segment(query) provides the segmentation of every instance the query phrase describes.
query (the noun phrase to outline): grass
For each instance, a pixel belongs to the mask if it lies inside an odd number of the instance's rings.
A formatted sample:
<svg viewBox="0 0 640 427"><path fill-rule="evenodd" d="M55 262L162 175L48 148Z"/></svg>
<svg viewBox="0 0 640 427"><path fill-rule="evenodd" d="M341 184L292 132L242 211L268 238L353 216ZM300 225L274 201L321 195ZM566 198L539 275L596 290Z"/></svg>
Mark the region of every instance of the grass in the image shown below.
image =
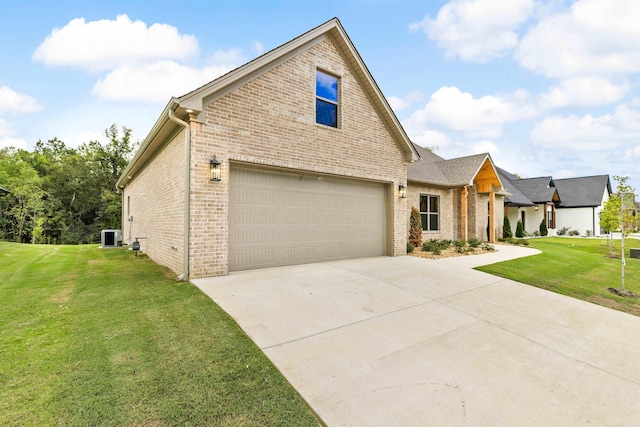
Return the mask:
<svg viewBox="0 0 640 427"><path fill-rule="evenodd" d="M619 297L609 292L607 288L621 288L621 278L620 240L614 242L614 258L609 257L608 243L606 239L554 238L542 238L538 239L530 239L530 247L541 250L542 254L499 263L477 268L482 271L608 307L640 316L640 299ZM640 247L640 241L628 238L625 242L626 255L625 288L640 295L640 260L629 258L629 247Z"/></svg>
<svg viewBox="0 0 640 427"><path fill-rule="evenodd" d="M123 249L102 250L94 246L55 246L23 245L0 242L0 425L14 426L53 425L129 426L202 425L230 426L319 425L318 420L297 393L230 317L194 286L173 280L172 275L143 255L137 257Z"/></svg>

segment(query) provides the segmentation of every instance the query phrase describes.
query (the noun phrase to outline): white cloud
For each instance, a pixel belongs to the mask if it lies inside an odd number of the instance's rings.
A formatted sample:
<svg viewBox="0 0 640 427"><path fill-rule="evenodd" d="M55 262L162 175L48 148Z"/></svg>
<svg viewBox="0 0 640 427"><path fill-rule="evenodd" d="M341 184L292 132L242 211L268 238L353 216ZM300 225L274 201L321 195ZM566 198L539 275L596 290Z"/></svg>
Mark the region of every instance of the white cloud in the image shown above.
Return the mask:
<svg viewBox="0 0 640 427"><path fill-rule="evenodd" d="M43 107L36 99L28 95L19 93L6 86L2 86L0 89L0 113L6 112L21 113L29 113L42 111Z"/></svg>
<svg viewBox="0 0 640 427"><path fill-rule="evenodd" d="M487 95L480 98L474 98L471 93L461 91L456 87L443 87L433 94L425 107L414 112L405 122L407 128L416 131L433 125L450 130L462 132L467 136L477 138L495 138L501 135L504 124L534 117L538 113L528 105L529 97L526 92L520 91L505 97Z"/></svg>
<svg viewBox="0 0 640 427"><path fill-rule="evenodd" d="M125 66L117 68L95 84L92 89L92 94L104 100L123 102L165 103L173 96L180 96L206 83L207 83L236 67L232 65L214 65L200 69L196 69L168 60L153 63L139 67Z"/></svg>
<svg viewBox="0 0 640 427"><path fill-rule="evenodd" d="M624 73L640 72L640 3L636 0L578 0L567 9L545 16L522 39L515 53L515 57L521 66L549 77L562 78L585 75L596 75Z"/></svg>
<svg viewBox="0 0 640 427"><path fill-rule="evenodd" d="M0 149L8 147L14 147L20 149L27 149L27 143L24 139L16 137L16 132L12 125L4 119L0 118Z"/></svg>
<svg viewBox="0 0 640 427"><path fill-rule="evenodd" d="M556 170L553 174L553 178L558 179L572 178L578 176L578 175L577 171L564 169L565 170Z"/></svg>
<svg viewBox="0 0 640 427"><path fill-rule="evenodd" d="M629 89L629 85L626 83L616 85L604 79L595 77L576 77L563 80L557 85L553 87L547 92L539 96L539 100L541 108L546 109L554 109L575 106L595 106L607 104L621 100Z"/></svg>
<svg viewBox="0 0 640 427"><path fill-rule="evenodd" d="M640 146L636 146L625 151L625 158L631 160L636 159L640 159Z"/></svg>
<svg viewBox="0 0 640 427"><path fill-rule="evenodd" d="M21 138L1 137L0 138L0 149L9 147L13 147L19 149L26 150L27 148L27 141Z"/></svg>
<svg viewBox="0 0 640 427"><path fill-rule="evenodd" d="M464 61L483 62L503 56L516 46L518 42L518 34L514 31L530 17L534 9L534 0L452 0L440 9L436 18L432 20L428 15L420 22L410 24L410 29L424 31L430 39L435 40L441 48L445 50L445 55L450 58L458 57Z"/></svg>
<svg viewBox="0 0 640 427"><path fill-rule="evenodd" d="M445 148L451 144L449 137L442 133L437 131L428 129L426 129L416 132L408 132L410 137L412 141L418 145L423 147L427 147L431 148L436 147L439 149Z"/></svg>
<svg viewBox="0 0 640 427"><path fill-rule="evenodd" d="M630 145L635 146L640 138L640 111L631 109L622 104L611 113L597 117L588 114L583 116L572 115L568 116L553 116L545 118L532 129L530 136L533 144L544 149L580 151L605 151Z"/></svg>
<svg viewBox="0 0 640 427"><path fill-rule="evenodd" d="M401 111L409 108L419 102L423 101L424 97L421 92L412 92L402 97L397 97L393 96L386 98L393 110L397 111Z"/></svg>
<svg viewBox="0 0 640 427"><path fill-rule="evenodd" d="M494 154L500 151L498 146L492 141L486 140L481 140L483 141L474 142L469 145L474 154L489 153Z"/></svg>
<svg viewBox="0 0 640 427"><path fill-rule="evenodd" d="M91 141L97 141L103 143L107 143L107 141L104 133L88 130L90 131L83 131L71 133L72 134L62 135L60 139L69 147L77 148L84 143L87 143Z"/></svg>
<svg viewBox="0 0 640 427"><path fill-rule="evenodd" d="M175 27L165 24L154 24L149 27L142 21L133 21L126 15L120 15L114 20L102 20L86 22L84 18L75 18L62 28L55 28L33 54L32 59L48 65L74 67L92 71L111 69L122 66L166 59L183 60L198 53L198 43L193 35L181 35Z"/></svg>
<svg viewBox="0 0 640 427"><path fill-rule="evenodd" d="M253 43L253 47L258 54L262 54L264 51L264 44L261 42L257 41Z"/></svg>

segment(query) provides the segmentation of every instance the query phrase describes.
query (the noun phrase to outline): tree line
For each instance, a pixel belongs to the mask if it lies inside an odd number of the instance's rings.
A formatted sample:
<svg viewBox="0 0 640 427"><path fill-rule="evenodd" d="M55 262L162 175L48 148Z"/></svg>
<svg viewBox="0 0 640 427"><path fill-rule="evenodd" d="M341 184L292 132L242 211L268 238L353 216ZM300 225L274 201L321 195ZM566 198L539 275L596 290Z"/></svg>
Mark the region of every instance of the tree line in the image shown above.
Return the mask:
<svg viewBox="0 0 640 427"><path fill-rule="evenodd" d="M22 243L69 244L95 243L100 241L101 229L121 228L121 195L117 192L115 184L139 144L131 141L131 130L125 127L119 129L115 124L104 130L108 142L89 141L76 148L70 147L57 138L37 142L32 152L11 147L0 149L0 186L9 191L4 197L0 197L0 239Z"/></svg>

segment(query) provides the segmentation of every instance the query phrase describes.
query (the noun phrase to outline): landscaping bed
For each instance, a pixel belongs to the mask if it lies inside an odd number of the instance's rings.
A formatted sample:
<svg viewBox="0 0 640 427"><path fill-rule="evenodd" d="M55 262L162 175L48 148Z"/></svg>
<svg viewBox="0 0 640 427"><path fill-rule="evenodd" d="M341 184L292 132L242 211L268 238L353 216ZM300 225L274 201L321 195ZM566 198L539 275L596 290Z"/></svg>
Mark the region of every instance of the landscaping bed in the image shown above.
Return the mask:
<svg viewBox="0 0 640 427"><path fill-rule="evenodd" d="M411 252L409 249L407 254L411 256L429 259L437 259L462 256L477 255L488 253L495 251L495 247L489 244L480 242L476 239L472 239L467 242L463 241L441 240L429 240L422 243L419 247L415 247Z"/></svg>

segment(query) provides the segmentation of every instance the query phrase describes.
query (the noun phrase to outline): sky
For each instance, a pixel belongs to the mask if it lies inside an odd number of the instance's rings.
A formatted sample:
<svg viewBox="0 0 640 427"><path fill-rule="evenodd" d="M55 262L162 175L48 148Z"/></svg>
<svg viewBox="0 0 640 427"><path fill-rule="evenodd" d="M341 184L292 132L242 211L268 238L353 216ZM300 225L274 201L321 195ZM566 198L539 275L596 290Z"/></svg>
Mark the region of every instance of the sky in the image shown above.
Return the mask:
<svg viewBox="0 0 640 427"><path fill-rule="evenodd" d="M103 1L1 1L3 11L0 21L0 147L12 146L32 151L36 141L57 138L74 147L91 140L105 142L104 130L114 123L132 129L134 139L143 140L172 96L182 95L337 16L411 139L417 144L432 148L444 159L489 152L495 164L522 177L551 176L557 178L610 174L615 189L614 175L630 176L630 184L640 192L640 0L450 0L371 0L217 1L213 0Z"/></svg>

